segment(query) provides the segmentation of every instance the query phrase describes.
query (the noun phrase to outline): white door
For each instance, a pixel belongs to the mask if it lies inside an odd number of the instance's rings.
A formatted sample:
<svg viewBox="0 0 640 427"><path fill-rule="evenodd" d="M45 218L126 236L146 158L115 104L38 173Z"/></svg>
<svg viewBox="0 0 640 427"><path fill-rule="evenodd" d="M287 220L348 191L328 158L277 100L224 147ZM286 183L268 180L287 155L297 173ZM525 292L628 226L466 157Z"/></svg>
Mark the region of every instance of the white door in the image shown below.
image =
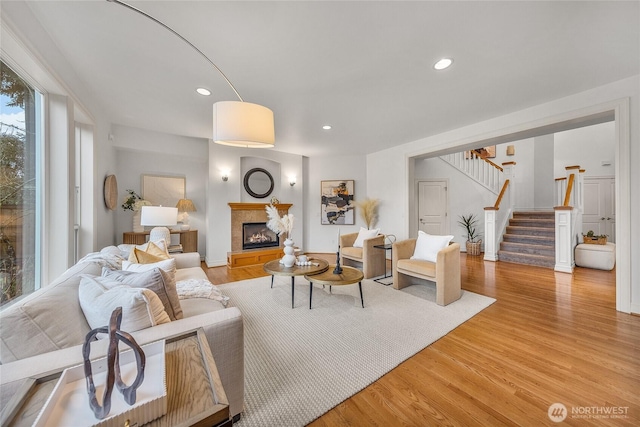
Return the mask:
<svg viewBox="0 0 640 427"><path fill-rule="evenodd" d="M447 222L448 208L447 182L443 180L437 181L422 181L418 182L418 209L419 229L429 234L438 235L444 235L448 233L448 220Z"/></svg>
<svg viewBox="0 0 640 427"><path fill-rule="evenodd" d="M584 192L583 235L591 230L597 235L607 234L609 242L615 243L615 178L591 178L585 177L584 182Z"/></svg>

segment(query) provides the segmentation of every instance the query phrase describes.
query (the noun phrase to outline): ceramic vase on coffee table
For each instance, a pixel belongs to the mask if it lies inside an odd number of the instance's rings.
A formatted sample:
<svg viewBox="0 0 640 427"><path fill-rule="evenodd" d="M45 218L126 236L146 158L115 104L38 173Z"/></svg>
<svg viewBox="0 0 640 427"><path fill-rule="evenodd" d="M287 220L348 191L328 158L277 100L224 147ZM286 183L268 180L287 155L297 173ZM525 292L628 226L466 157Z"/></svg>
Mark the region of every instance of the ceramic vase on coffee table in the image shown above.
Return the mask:
<svg viewBox="0 0 640 427"><path fill-rule="evenodd" d="M281 260L282 264L286 267L292 267L296 261L294 245L294 243L291 239L287 238L284 243L284 250L283 250L285 254Z"/></svg>

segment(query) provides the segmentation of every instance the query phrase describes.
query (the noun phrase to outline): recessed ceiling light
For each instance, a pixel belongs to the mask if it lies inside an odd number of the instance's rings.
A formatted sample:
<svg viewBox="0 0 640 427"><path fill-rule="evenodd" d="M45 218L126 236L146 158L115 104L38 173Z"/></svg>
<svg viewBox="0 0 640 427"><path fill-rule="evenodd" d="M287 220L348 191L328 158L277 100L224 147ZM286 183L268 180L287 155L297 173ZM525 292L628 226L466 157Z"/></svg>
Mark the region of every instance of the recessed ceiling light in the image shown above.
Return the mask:
<svg viewBox="0 0 640 427"><path fill-rule="evenodd" d="M332 126L331 125L325 125L322 127L324 130L328 130L332 129Z"/></svg>
<svg viewBox="0 0 640 427"><path fill-rule="evenodd" d="M437 70L442 70L447 68L452 64L453 60L448 58L443 58L434 64L434 68Z"/></svg>
<svg viewBox="0 0 640 427"><path fill-rule="evenodd" d="M211 95L211 93L208 89L204 88L198 88L197 87L196 92L200 94L200 95L207 96Z"/></svg>

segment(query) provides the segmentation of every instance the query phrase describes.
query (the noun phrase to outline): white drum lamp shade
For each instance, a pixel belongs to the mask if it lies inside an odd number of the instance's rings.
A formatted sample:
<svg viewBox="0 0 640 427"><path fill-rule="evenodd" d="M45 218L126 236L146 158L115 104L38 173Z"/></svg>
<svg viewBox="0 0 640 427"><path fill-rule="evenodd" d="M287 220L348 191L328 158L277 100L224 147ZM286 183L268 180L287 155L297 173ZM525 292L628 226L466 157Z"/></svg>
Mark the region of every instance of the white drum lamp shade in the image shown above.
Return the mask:
<svg viewBox="0 0 640 427"><path fill-rule="evenodd" d="M164 239L168 246L170 243L170 232L167 226L175 226L177 223L177 219L178 209L174 207L150 206L143 206L141 209L141 226L154 226L155 228L151 230L150 237L150 241L156 241Z"/></svg>
<svg viewBox="0 0 640 427"><path fill-rule="evenodd" d="M274 146L275 142L274 120L273 113L269 108L256 104L237 101L222 101L213 104L213 139L215 143L237 147L256 148L269 148Z"/></svg>
<svg viewBox="0 0 640 427"><path fill-rule="evenodd" d="M108 0L112 3L117 4L142 15L160 25L179 38L200 55L221 75L237 96L240 101L223 101L213 104L213 139L215 143L237 147L260 148L269 148L274 146L275 140L273 111L261 105L245 102L229 79L216 64L192 43L168 25L140 9L120 0Z"/></svg>

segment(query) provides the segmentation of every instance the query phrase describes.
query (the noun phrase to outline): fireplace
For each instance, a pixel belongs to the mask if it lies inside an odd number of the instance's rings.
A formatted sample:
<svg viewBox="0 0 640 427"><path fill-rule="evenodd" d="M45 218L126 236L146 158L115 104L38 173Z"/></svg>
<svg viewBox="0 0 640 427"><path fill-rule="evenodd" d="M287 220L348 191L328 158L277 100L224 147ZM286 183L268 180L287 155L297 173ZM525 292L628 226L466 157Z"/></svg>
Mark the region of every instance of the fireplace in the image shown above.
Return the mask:
<svg viewBox="0 0 640 427"><path fill-rule="evenodd" d="M266 222L253 222L249 223L242 223L242 229L243 235L242 250L260 248L279 247L279 236L274 232L267 228Z"/></svg>

